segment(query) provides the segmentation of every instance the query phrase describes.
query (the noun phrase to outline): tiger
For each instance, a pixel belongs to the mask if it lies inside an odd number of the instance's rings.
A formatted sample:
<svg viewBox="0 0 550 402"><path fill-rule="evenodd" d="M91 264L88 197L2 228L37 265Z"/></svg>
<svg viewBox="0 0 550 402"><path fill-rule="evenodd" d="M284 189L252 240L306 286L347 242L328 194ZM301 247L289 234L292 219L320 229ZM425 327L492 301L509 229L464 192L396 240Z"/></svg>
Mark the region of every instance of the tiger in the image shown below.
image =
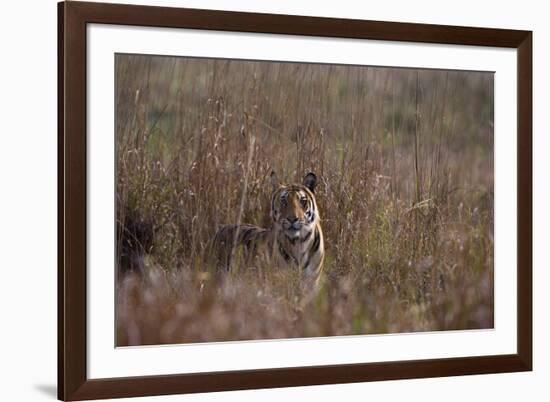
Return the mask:
<svg viewBox="0 0 550 402"><path fill-rule="evenodd" d="M231 261L237 249L242 249L247 260L262 255L266 256L271 265L278 267L287 267L298 269L304 277L312 281L317 285L321 276L325 252L323 232L321 226L321 219L315 197L315 189L317 185L317 176L311 172L306 174L301 184L284 185L280 183L275 172L271 172L271 178L273 189L270 206L270 215L271 225L268 229L249 224L231 224L222 226L215 234L213 238L211 251L217 262L218 267L226 271L230 269Z"/></svg>

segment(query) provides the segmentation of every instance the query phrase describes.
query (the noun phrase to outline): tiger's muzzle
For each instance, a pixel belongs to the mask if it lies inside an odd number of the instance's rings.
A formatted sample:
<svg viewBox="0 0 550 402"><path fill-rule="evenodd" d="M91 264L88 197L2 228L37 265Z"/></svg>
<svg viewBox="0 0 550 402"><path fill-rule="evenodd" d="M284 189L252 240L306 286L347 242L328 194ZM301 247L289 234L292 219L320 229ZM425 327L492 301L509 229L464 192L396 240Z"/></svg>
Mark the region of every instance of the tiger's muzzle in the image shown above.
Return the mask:
<svg viewBox="0 0 550 402"><path fill-rule="evenodd" d="M302 233L305 228L305 222L303 219L293 218L288 218L283 220L282 224L285 234L290 240L294 240L300 238Z"/></svg>

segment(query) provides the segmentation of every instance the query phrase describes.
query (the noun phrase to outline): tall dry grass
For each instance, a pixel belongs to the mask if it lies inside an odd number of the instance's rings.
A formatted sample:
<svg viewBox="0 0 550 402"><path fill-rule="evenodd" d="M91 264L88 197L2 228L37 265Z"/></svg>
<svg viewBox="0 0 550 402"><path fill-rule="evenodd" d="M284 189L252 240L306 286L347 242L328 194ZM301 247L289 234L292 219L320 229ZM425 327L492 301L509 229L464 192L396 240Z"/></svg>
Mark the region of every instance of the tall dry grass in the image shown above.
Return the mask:
<svg viewBox="0 0 550 402"><path fill-rule="evenodd" d="M144 275L119 275L117 286L117 345L130 345L483 328L493 327L493 75L488 73L424 70L120 55L116 56L117 221L120 227L150 227L145 248L148 253L140 262ZM314 171L321 180L316 195L322 219L326 247L325 280L313 299L304 304L297 273L288 270L237 268L224 283L210 282L203 272L203 251L219 225L238 221L269 226L270 171L274 170L286 182L299 182L306 171ZM119 253L123 254L122 235L119 230ZM210 284L201 292L200 283ZM129 263L119 258L120 266Z"/></svg>

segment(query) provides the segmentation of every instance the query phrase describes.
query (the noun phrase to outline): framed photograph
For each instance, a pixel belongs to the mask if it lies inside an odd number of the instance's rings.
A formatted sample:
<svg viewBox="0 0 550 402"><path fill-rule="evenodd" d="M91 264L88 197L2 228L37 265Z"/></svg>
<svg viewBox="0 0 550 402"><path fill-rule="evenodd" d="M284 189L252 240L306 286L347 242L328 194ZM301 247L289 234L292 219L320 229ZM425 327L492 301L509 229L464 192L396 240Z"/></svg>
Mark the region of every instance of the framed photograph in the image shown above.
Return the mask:
<svg viewBox="0 0 550 402"><path fill-rule="evenodd" d="M532 370L532 32L524 31L80 2L59 2L59 149L58 393L61 400L75 400L521 371Z"/></svg>

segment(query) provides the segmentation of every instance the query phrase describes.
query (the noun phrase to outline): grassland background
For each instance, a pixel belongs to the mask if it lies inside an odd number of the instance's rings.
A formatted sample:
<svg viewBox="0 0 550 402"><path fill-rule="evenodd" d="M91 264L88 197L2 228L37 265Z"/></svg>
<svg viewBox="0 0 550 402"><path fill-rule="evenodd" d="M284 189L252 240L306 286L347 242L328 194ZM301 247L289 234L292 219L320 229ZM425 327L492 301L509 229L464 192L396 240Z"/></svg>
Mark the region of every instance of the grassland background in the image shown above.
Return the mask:
<svg viewBox="0 0 550 402"><path fill-rule="evenodd" d="M151 222L155 230L143 276L119 275L117 286L117 345L128 345L481 328L493 327L493 77L492 73L443 71L116 55L117 222L122 226L130 220ZM314 171L320 180L317 196L326 243L325 279L317 295L306 303L295 272L264 269L236 269L228 280L199 292L200 284L208 281L201 271L203 249L220 224L241 221L265 226L269 224L270 170L287 182L299 181L307 171Z"/></svg>

